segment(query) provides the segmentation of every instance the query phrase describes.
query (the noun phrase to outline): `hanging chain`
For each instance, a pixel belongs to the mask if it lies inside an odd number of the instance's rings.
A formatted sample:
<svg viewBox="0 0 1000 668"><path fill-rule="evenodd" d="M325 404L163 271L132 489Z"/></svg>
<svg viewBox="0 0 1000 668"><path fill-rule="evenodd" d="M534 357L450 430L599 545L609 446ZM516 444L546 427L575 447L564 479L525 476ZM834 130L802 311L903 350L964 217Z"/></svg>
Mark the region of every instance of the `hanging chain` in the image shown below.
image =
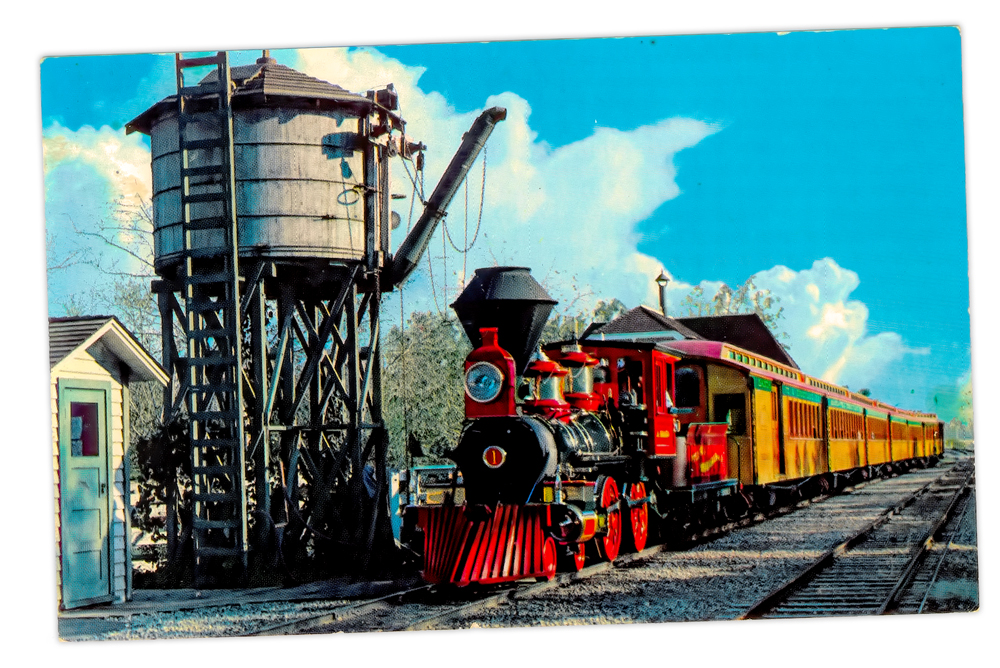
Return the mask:
<svg viewBox="0 0 1000 668"><path fill-rule="evenodd" d="M448 229L447 218L443 219L442 223L448 240L456 252L462 253L466 253L472 249L476 242L481 228L481 224L484 206L487 166L487 148L484 144L482 151L483 159L483 167L480 205L476 228L472 241L466 245L464 249L458 247L453 241Z"/></svg>
<svg viewBox="0 0 1000 668"><path fill-rule="evenodd" d="M405 445L405 460L407 463L407 471L412 467L412 455L409 448L408 403L408 384L407 347L405 326L404 289L401 285L400 290L400 340L402 375L402 390L401 395L403 414L403 437Z"/></svg>
<svg viewBox="0 0 1000 668"><path fill-rule="evenodd" d="M463 242L466 247L468 246L468 179L466 179L464 185L464 215L463 219L464 237L464 241ZM464 285L467 279L467 261L468 253L464 252L462 255L462 279Z"/></svg>
<svg viewBox="0 0 1000 668"><path fill-rule="evenodd" d="M443 233L442 238L442 250L443 272L443 308L445 317L447 317L447 304L448 300L447 279L447 247L445 244L445 236Z"/></svg>

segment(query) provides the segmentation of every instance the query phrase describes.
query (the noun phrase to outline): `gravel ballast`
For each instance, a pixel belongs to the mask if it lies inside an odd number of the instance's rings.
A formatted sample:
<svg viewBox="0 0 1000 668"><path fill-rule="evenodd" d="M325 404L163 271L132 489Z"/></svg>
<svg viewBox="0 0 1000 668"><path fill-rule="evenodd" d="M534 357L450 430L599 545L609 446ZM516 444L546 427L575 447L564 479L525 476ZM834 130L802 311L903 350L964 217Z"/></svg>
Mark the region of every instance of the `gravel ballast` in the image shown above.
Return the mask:
<svg viewBox="0 0 1000 668"><path fill-rule="evenodd" d="M758 600L817 559L824 552L875 520L885 509L912 494L941 473L942 466L868 484L861 489L806 506L791 513L753 526L737 529L713 541L682 552L664 552L622 568L613 569L594 578L532 596L444 625L439 628L466 628L712 620L733 619L743 614Z"/></svg>

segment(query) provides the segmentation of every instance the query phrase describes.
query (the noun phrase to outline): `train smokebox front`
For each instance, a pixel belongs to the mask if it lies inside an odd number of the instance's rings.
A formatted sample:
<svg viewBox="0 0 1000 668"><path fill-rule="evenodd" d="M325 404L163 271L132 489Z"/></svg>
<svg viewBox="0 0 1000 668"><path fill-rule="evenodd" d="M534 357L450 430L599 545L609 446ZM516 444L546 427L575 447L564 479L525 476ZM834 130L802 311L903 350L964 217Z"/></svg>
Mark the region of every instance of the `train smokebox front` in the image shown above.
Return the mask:
<svg viewBox="0 0 1000 668"><path fill-rule="evenodd" d="M530 356L536 347L547 319L556 302L530 274L530 269L525 267L491 267L477 269L472 280L451 306L454 310L474 348L481 345L480 327L494 327L498 328L498 343L514 357L518 374L523 373Z"/></svg>

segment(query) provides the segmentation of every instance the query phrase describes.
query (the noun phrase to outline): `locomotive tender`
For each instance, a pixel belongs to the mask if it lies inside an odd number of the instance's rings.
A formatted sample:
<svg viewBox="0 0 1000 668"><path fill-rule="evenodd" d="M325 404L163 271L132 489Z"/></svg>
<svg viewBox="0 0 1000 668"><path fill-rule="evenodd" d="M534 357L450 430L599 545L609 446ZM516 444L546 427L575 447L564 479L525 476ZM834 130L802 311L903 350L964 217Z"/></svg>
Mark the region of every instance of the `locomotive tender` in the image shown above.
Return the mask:
<svg viewBox="0 0 1000 668"><path fill-rule="evenodd" d="M769 346L739 347L724 329L729 325L763 325L756 316L721 317L700 330L722 340L710 340L677 321L640 306L619 319L642 323L637 327L590 328L580 340L535 347L554 303L523 267L481 268L453 306L474 348L465 361L465 423L458 445L449 454L458 467L438 495L421 495L406 510L408 523L415 524L417 550L422 539L423 577L430 583L487 584L529 578L552 578L557 570L580 570L589 556L613 562L623 548L641 551L657 525L664 531L742 514L755 505L773 505L779 497L815 494L853 480L934 463L943 452L943 425L934 415L898 409L802 373L772 339L772 358L760 353ZM419 473L410 474L413 489Z"/></svg>

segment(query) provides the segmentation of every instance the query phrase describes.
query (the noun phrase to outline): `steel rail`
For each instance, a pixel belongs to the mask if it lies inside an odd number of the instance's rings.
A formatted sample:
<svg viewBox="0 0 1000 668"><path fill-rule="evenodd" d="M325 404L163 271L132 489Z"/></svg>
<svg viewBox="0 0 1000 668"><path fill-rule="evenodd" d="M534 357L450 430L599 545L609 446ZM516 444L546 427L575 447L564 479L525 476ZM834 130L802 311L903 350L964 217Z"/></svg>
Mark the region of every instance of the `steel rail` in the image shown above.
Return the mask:
<svg viewBox="0 0 1000 668"><path fill-rule="evenodd" d="M880 513L876 519L848 538L825 552L803 570L762 597L736 619L757 619L777 608L793 593L803 588L821 572L831 567L835 562L861 543L883 525L929 491L934 485L942 483L949 476L959 472L959 467L964 462L959 462L946 471L891 507ZM917 548L910 557L902 575L896 581L890 592L877 609L881 615L902 589L902 578L909 578L916 562L930 538L943 524L958 498L964 490L975 470L968 470L947 507L946 513L941 516L924 535Z"/></svg>
<svg viewBox="0 0 1000 668"><path fill-rule="evenodd" d="M955 538L960 532L962 524L969 508L972 503L971 497L967 495L965 505L961 514L958 519L955 529L951 534L933 573L927 585L927 588L922 598L916 614L922 614L925 605L932 588L936 582L941 568L947 557Z"/></svg>
<svg viewBox="0 0 1000 668"><path fill-rule="evenodd" d="M409 624L400 625L399 630L428 630L445 621L499 606L508 601L525 598L556 587L587 579L602 572L639 562L663 552L673 551L677 546L673 544L663 543L647 548L640 552L620 556L613 562L604 562L586 567L579 572L559 574L553 580L512 589L481 600L429 615ZM857 484L782 506L778 506L726 524L697 531L683 540L684 549L689 549L702 543L719 538L734 530L755 525L789 514L807 506L819 503L837 495L849 493L882 480L876 478L862 481Z"/></svg>
<svg viewBox="0 0 1000 668"><path fill-rule="evenodd" d="M933 543L935 537L951 516L958 501L965 492L971 479L974 474L974 470L967 473L945 509L924 535L911 555L910 559L896 584L875 614L884 614L888 608L896 602L900 594L913 577L917 566Z"/></svg>
<svg viewBox="0 0 1000 668"><path fill-rule="evenodd" d="M586 567L577 572L559 574L552 580L513 588L486 598L443 611L431 614L392 630L428 630L443 622L499 606L508 601L525 598L547 590L589 578L606 571L639 562L663 552L673 551L677 546L673 544L662 543L631 554L621 555L613 562L603 562ZM683 544L686 550L707 541L714 540L736 529L755 525L788 514L806 506L818 503L839 494L845 494L881 480L880 478L867 480L841 490L798 501L789 505L772 508L767 511L721 525L698 531L684 539Z"/></svg>
<svg viewBox="0 0 1000 668"><path fill-rule="evenodd" d="M646 559L669 549L666 544L659 544L645 549L639 552L619 556L614 562L604 562L585 567L576 572L557 574L553 579L527 585L520 585L485 598L422 617L416 621L401 625L393 630L429 630L439 623L498 606L508 601L523 598L578 581L585 580L604 572Z"/></svg>
<svg viewBox="0 0 1000 668"><path fill-rule="evenodd" d="M320 614L291 621L266 626L244 635L249 636L265 636L288 635L307 633L329 624L356 618L386 607L391 600L404 597L419 592L429 590L432 585L423 585L418 587L395 592L373 599L368 599L340 606Z"/></svg>

